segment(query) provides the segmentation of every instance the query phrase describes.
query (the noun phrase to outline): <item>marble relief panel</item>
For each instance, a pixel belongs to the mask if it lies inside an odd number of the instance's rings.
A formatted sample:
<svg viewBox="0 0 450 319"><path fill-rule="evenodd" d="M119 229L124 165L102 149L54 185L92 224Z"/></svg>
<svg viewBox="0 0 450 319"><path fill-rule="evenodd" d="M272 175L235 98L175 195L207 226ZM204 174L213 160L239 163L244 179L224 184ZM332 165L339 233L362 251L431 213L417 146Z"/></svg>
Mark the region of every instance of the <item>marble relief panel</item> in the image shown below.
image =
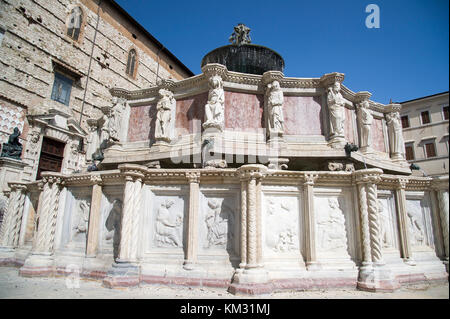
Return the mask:
<svg viewBox="0 0 450 319"><path fill-rule="evenodd" d="M429 199L423 192L408 192L406 196L407 200L406 205L406 222L408 230L410 243L411 247L424 247L428 246L432 248L434 247L433 233L430 204Z"/></svg>
<svg viewBox="0 0 450 319"><path fill-rule="evenodd" d="M177 187L154 188L150 187L148 192L144 192L144 196L148 199L144 204L147 209L147 218L144 225L144 237L146 241L145 248L147 252L152 251L182 251L185 244L186 225L189 201L188 189L184 186Z"/></svg>
<svg viewBox="0 0 450 319"><path fill-rule="evenodd" d="M62 223L60 249L77 251L84 250L86 246L91 200L91 188L74 187L67 189L64 212Z"/></svg>
<svg viewBox="0 0 450 319"><path fill-rule="evenodd" d="M394 249L399 250L399 243L398 224L396 214L393 194L390 192L378 192L378 203L380 226L380 233L382 244L383 249Z"/></svg>
<svg viewBox="0 0 450 319"><path fill-rule="evenodd" d="M273 190L265 190L262 197L262 212L263 216L262 225L262 237L263 255L268 258L272 257L281 258L296 255L301 255L302 239L302 235L301 231L302 227L300 200L301 193L298 191L288 191L280 192Z"/></svg>
<svg viewBox="0 0 450 319"><path fill-rule="evenodd" d="M123 202L123 186L105 186L103 189L103 194L101 206L101 211L99 235L99 252L106 254L112 254L116 259L118 255L120 243L121 229L121 225Z"/></svg>
<svg viewBox="0 0 450 319"><path fill-rule="evenodd" d="M357 249L355 216L353 206L353 198L349 189L329 188L315 188L314 203L316 232L315 230L315 240L317 253L320 258L330 258L357 259Z"/></svg>
<svg viewBox="0 0 450 319"><path fill-rule="evenodd" d="M219 188L202 188L200 196L199 208L198 231L198 239L199 251L203 254L227 254L231 256L239 256L240 202L239 198L240 194L239 189L220 190Z"/></svg>

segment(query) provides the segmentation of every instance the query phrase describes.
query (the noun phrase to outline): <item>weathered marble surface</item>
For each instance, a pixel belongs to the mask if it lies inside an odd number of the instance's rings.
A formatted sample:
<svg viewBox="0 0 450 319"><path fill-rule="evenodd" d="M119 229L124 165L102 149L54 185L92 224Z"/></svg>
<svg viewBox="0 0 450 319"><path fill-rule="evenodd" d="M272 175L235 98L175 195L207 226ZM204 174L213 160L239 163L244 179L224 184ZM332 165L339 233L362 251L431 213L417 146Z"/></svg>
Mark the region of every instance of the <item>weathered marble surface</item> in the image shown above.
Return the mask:
<svg viewBox="0 0 450 319"><path fill-rule="evenodd" d="M263 95L250 94L225 91L225 128L227 129L248 132L257 132L260 128L264 127L263 122L263 117L264 99Z"/></svg>
<svg viewBox="0 0 450 319"><path fill-rule="evenodd" d="M321 122L322 111L320 97L310 97L288 96L285 95L283 108L284 114L284 135L322 135L322 120Z"/></svg>
<svg viewBox="0 0 450 319"><path fill-rule="evenodd" d="M188 134L199 133L202 129L201 124L204 119L204 106L207 102L208 97L208 93L207 92L200 94L186 98L178 99L176 105L176 124L175 122L176 134L178 136Z"/></svg>
<svg viewBox="0 0 450 319"><path fill-rule="evenodd" d="M372 136L372 146L374 150L382 152L386 152L385 141L383 131L383 126L382 121L383 120L374 118L372 124L371 128Z"/></svg>

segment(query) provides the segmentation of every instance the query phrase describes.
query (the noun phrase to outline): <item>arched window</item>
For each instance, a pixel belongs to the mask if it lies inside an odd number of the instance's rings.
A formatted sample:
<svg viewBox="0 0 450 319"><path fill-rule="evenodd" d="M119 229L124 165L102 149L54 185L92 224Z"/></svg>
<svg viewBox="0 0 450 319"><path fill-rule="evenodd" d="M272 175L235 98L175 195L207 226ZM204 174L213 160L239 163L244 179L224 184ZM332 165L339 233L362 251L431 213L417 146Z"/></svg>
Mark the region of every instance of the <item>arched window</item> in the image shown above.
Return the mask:
<svg viewBox="0 0 450 319"><path fill-rule="evenodd" d="M132 77L135 77L135 73L137 64L137 54L135 49L131 49L128 54L127 64L126 69L126 73Z"/></svg>
<svg viewBox="0 0 450 319"><path fill-rule="evenodd" d="M67 35L76 41L78 40L82 23L83 15L82 9L80 7L76 7L72 9L68 18L67 29Z"/></svg>

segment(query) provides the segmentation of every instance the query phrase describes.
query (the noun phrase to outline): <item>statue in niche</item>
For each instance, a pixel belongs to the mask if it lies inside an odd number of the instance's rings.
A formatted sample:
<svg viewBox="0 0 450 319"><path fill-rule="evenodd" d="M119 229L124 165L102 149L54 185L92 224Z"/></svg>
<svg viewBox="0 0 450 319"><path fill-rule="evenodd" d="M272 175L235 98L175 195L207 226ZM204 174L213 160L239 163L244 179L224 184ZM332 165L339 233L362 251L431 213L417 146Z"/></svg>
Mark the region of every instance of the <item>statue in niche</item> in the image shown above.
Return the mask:
<svg viewBox="0 0 450 319"><path fill-rule="evenodd" d="M362 150L366 149L370 147L371 141L371 126L373 121L373 117L369 108L369 100L365 100L359 103L359 107L357 111L357 117L360 127L360 146Z"/></svg>
<svg viewBox="0 0 450 319"><path fill-rule="evenodd" d="M122 129L123 121L122 122L123 115L125 111L126 105L125 100L121 98L113 97L112 101L113 105L110 111L109 129L110 137L113 141L120 141L120 134Z"/></svg>
<svg viewBox="0 0 450 319"><path fill-rule="evenodd" d="M114 199L112 208L110 211L106 220L105 225L106 230L104 238L107 244L110 245L112 242L113 248L113 252L114 260L118 259L119 253L120 242L121 234L122 208L122 201L118 199Z"/></svg>
<svg viewBox="0 0 450 319"><path fill-rule="evenodd" d="M75 212L74 220L73 233L72 240L75 242L85 242L88 228L90 206L89 202L86 200L79 200Z"/></svg>
<svg viewBox="0 0 450 319"><path fill-rule="evenodd" d="M424 244L425 240L425 235L422 224L417 217L415 213L409 210L407 211L408 223L408 227L410 234L411 244L413 245L417 245L419 246Z"/></svg>
<svg viewBox="0 0 450 319"><path fill-rule="evenodd" d="M330 129L331 137L344 137L345 106L346 104L351 105L351 102L345 99L340 92L341 88L340 82L335 82L332 86L328 88L327 100L330 118Z"/></svg>
<svg viewBox="0 0 450 319"><path fill-rule="evenodd" d="M388 231L390 224L390 220L389 213L385 207L384 206L382 201L378 200L379 213L380 223L380 235L383 245L385 248L393 246L392 239L388 232Z"/></svg>
<svg viewBox="0 0 450 319"><path fill-rule="evenodd" d="M233 212L226 207L222 205L216 200L209 200L208 203L209 210L205 217L205 221L207 228L207 241L206 248L217 246L225 248L231 243L233 236L233 231L232 227L233 223Z"/></svg>
<svg viewBox="0 0 450 319"><path fill-rule="evenodd" d="M214 76L210 78L209 83L210 90L208 96L208 102L205 106L205 114L206 120L203 126L204 128L213 127L223 130L224 120L224 102L225 102L222 78L218 75L214 75Z"/></svg>
<svg viewBox="0 0 450 319"><path fill-rule="evenodd" d="M274 81L267 85L267 92L266 90L268 107L269 117L269 128L270 132L282 132L283 130L284 117L283 114L283 107L284 97L278 81Z"/></svg>
<svg viewBox="0 0 450 319"><path fill-rule="evenodd" d="M19 140L19 135L20 137L21 133L18 127L15 127L12 134L9 136L8 141L7 143L3 143L2 151L1 153L1 157L6 157L18 160L21 160L22 149L23 149L22 145Z"/></svg>
<svg viewBox="0 0 450 319"><path fill-rule="evenodd" d="M230 42L235 45L238 45L251 43L251 39L249 35L251 29L241 23L238 24L238 25L234 27L234 31L232 34L229 38L229 42Z"/></svg>
<svg viewBox="0 0 450 319"><path fill-rule="evenodd" d="M328 205L329 209L326 211L321 211L318 215L317 225L318 225L319 246L324 250L331 251L329 250L343 249L347 249L347 240L346 235L345 220L343 212L339 207L339 203L337 198L328 198Z"/></svg>
<svg viewBox="0 0 450 319"><path fill-rule="evenodd" d="M401 120L399 112L391 112L386 114L386 121L388 128L388 132L391 155L394 158L403 158L403 154L405 153L404 148L404 144L402 130Z"/></svg>
<svg viewBox="0 0 450 319"><path fill-rule="evenodd" d="M156 231L155 238L158 246L163 247L182 247L181 234L180 236L181 228L183 223L182 216L176 214L172 215L169 210L174 203L174 202L170 200L165 200L161 205L157 212L156 223Z"/></svg>
<svg viewBox="0 0 450 319"><path fill-rule="evenodd" d="M157 110L156 123L155 132L155 136L156 140L160 140L170 142L171 138L171 129L172 113L172 109L175 109L176 105L176 102L173 96L173 93L169 91L164 89L160 89L159 94L160 98L156 106Z"/></svg>

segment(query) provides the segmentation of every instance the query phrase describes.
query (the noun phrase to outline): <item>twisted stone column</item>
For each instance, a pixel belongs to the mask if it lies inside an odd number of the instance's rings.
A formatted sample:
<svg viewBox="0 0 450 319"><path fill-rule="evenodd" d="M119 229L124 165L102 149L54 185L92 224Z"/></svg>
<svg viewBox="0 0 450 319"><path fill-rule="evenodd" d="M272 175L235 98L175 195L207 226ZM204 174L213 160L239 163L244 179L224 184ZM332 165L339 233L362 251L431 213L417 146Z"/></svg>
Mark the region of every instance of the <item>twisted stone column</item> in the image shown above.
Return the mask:
<svg viewBox="0 0 450 319"><path fill-rule="evenodd" d="M23 214L23 210L25 199L26 186L22 184L15 184L9 184L11 189L10 193L9 198L8 206L1 225L0 234L0 246L13 248L18 246L19 236L22 220Z"/></svg>
<svg viewBox="0 0 450 319"><path fill-rule="evenodd" d="M317 174L305 174L305 181L303 185L304 199L304 213L305 223L306 253L306 263L308 267L313 266L317 261L315 241L316 237L314 203L314 183L318 176Z"/></svg>
<svg viewBox="0 0 450 319"><path fill-rule="evenodd" d="M396 281L391 272L385 265L383 261L381 236L377 196L377 185L381 180L382 169L367 169L365 170L354 171L354 175L358 189L359 209L360 213L363 256L362 267L361 267L357 284L358 288L371 291L392 291L400 287L398 282Z"/></svg>
<svg viewBox="0 0 450 319"><path fill-rule="evenodd" d="M189 211L187 224L188 228L186 248L186 255L183 267L187 270L192 270L197 260L197 231L199 204L199 192L200 172L195 171L186 172L186 177L189 183Z"/></svg>
<svg viewBox="0 0 450 319"><path fill-rule="evenodd" d="M449 195L448 191L444 190L439 190L437 193L438 197L440 217L441 217L441 225L443 233L444 245L445 255L448 262L449 256Z"/></svg>
<svg viewBox="0 0 450 319"><path fill-rule="evenodd" d="M241 258L241 262L239 265L239 269L245 269L247 262L247 230L246 232L247 226L247 194L248 182L245 176L241 176L241 239L240 252Z"/></svg>

